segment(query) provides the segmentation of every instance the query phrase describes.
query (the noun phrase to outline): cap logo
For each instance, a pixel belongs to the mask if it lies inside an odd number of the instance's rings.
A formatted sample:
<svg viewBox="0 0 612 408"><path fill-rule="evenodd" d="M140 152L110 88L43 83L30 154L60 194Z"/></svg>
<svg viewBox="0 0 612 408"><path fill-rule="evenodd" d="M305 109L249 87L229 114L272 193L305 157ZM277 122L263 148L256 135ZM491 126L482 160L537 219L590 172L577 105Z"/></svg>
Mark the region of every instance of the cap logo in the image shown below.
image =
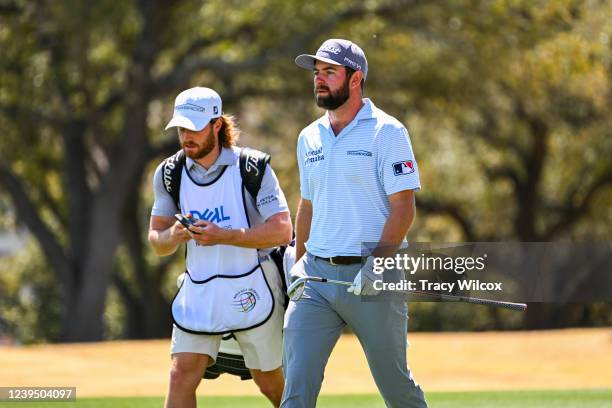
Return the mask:
<svg viewBox="0 0 612 408"><path fill-rule="evenodd" d="M191 103L187 103L185 104L176 106L175 109L176 110L190 110L198 112L205 112L205 108Z"/></svg>
<svg viewBox="0 0 612 408"><path fill-rule="evenodd" d="M341 51L341 49L333 46L331 45L324 45L320 47L319 51L324 51L338 55Z"/></svg>
<svg viewBox="0 0 612 408"><path fill-rule="evenodd" d="M213 106L213 112L214 114L218 114L218 106L214 105L216 106Z"/></svg>
<svg viewBox="0 0 612 408"><path fill-rule="evenodd" d="M344 58L344 62L348 63L348 64L356 70L361 70L361 65L353 61L346 57Z"/></svg>

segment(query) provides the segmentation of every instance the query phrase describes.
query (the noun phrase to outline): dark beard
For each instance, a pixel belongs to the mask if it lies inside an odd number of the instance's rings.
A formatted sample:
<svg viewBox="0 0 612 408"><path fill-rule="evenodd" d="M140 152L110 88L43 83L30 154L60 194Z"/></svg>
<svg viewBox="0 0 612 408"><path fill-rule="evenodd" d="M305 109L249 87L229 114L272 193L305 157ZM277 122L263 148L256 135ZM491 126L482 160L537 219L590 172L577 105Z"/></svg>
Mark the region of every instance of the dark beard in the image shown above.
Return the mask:
<svg viewBox="0 0 612 408"><path fill-rule="evenodd" d="M187 157L196 160L200 159L206 156L214 150L215 146L214 137L211 137L212 131L212 127L210 128L205 142L201 145L199 145L199 149L192 153L188 153L188 152L184 150ZM186 146L182 145L183 149Z"/></svg>
<svg viewBox="0 0 612 408"><path fill-rule="evenodd" d="M316 94L316 86L315 89L315 97L317 106L329 110L334 110L341 106L348 100L349 96L349 78L347 77L342 87L336 91L332 93L327 87L323 88L328 91L328 96L320 96Z"/></svg>

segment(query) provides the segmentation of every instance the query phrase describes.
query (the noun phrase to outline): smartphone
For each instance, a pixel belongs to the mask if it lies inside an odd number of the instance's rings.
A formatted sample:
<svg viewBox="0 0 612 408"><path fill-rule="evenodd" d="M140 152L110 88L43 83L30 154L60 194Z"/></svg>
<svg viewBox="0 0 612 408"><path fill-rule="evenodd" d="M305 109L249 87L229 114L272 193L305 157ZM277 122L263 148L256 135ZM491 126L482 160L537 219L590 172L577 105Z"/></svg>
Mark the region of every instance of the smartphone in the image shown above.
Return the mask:
<svg viewBox="0 0 612 408"><path fill-rule="evenodd" d="M190 229L190 226L194 225L197 220L198 219L196 219L192 217L188 217L182 214L175 214L174 216L184 227L190 231L195 234L200 234L196 232L195 232Z"/></svg>

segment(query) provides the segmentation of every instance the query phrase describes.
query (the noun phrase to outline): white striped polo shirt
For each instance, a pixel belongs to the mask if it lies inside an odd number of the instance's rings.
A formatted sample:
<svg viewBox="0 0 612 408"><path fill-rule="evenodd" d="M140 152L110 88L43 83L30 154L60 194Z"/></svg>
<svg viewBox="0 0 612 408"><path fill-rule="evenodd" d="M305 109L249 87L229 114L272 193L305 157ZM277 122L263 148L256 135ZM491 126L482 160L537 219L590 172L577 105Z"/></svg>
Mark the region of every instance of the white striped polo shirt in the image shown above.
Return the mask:
<svg viewBox="0 0 612 408"><path fill-rule="evenodd" d="M308 252L321 257L361 255L362 242L378 242L390 212L389 195L405 190L420 190L419 174L408 132L398 120L375 107L369 99L365 98L363 106L353 120L336 137L331 127L328 113L301 131L297 146L297 158L300 176L302 198L312 201L313 213L309 239L306 244Z"/></svg>

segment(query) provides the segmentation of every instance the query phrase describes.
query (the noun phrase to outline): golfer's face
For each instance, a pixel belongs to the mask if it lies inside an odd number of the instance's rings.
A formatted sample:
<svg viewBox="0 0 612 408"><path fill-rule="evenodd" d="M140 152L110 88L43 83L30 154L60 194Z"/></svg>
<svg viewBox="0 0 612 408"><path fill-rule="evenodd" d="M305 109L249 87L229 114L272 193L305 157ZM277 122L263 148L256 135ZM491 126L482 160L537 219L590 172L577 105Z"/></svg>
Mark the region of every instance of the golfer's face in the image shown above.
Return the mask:
<svg viewBox="0 0 612 408"><path fill-rule="evenodd" d="M213 126L210 122L205 128L199 131L194 131L184 128L179 127L177 129L181 146L184 150L187 157L194 159L199 159L210 153L214 148L216 144L213 130Z"/></svg>
<svg viewBox="0 0 612 408"><path fill-rule="evenodd" d="M317 98L322 97L328 97L338 92L343 87L346 77L346 71L343 66L335 65L317 61L314 70L314 79L315 95Z"/></svg>

